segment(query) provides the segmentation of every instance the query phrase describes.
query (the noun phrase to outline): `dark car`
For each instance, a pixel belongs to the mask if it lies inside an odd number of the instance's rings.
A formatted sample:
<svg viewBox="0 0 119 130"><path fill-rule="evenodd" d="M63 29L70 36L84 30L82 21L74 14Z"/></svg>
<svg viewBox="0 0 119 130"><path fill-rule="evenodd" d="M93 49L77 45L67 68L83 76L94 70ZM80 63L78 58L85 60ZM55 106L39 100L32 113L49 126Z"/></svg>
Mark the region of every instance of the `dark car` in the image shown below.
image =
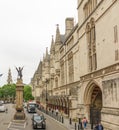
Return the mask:
<svg viewBox="0 0 119 130"><path fill-rule="evenodd" d="M31 102L27 104L27 111L30 113L36 113L36 103Z"/></svg>
<svg viewBox="0 0 119 130"><path fill-rule="evenodd" d="M34 129L43 128L41 129L46 129L46 121L44 120L46 120L43 114L33 114L32 119L32 125Z"/></svg>

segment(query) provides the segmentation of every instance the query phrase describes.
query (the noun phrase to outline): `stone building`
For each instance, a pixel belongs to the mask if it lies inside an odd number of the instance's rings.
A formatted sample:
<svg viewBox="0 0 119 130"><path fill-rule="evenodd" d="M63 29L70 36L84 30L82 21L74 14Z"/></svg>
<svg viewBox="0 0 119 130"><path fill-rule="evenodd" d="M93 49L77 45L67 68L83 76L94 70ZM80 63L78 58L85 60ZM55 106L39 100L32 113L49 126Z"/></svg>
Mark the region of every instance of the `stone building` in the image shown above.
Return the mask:
<svg viewBox="0 0 119 130"><path fill-rule="evenodd" d="M12 78L11 69L9 67L8 73L7 84L12 84L13 83Z"/></svg>
<svg viewBox="0 0 119 130"><path fill-rule="evenodd" d="M56 30L55 42L53 36L51 43L50 54L48 54L48 50L46 48L46 53L43 58L43 60L40 64L42 65L42 69L39 72L38 68L32 81L32 84L36 83L39 78L38 85L32 85L35 91L38 86L39 90L39 94L34 96L40 96L40 102L52 108L57 108L61 111L67 115L72 118L82 118L86 116L90 122L96 123L101 120L106 130L119 130L119 74L119 44L118 39L119 35L118 31L119 27L119 19L118 15L119 7L119 0L78 0L77 5L78 18L78 22L75 26L73 18L67 18L65 21L65 34L61 35L58 24Z"/></svg>

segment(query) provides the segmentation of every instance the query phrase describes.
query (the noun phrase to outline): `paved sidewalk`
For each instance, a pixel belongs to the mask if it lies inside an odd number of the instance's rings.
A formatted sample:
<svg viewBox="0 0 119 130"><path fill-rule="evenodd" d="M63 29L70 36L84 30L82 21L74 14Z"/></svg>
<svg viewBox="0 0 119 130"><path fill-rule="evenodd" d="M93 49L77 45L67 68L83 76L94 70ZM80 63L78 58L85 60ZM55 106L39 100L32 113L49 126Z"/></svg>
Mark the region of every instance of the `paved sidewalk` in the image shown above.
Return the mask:
<svg viewBox="0 0 119 130"><path fill-rule="evenodd" d="M50 114L47 114L43 112L45 114L45 116L47 116L49 118L53 119L55 121L60 124L63 125L67 130L84 130L84 129L78 129L78 122L75 123L74 121L72 121L72 124L70 124L70 122L69 122L69 118L66 117L64 116L63 116L63 121L62 121L62 119L60 120L58 118L56 118L56 116L54 117L53 115L52 116ZM86 130L91 130L90 124L87 124L87 127ZM42 111L40 111L41 113ZM80 125L79 128L80 128ZM62 123L62 122L64 122Z"/></svg>
<svg viewBox="0 0 119 130"><path fill-rule="evenodd" d="M69 123L69 118L64 118L64 124L68 128L68 130L85 130L80 128L80 126L79 125L78 122L75 123L75 122L72 122L72 124ZM90 124L87 124L87 127L86 130L91 130L91 128L90 128ZM79 127L79 128L78 127ZM79 128L80 128L80 129Z"/></svg>

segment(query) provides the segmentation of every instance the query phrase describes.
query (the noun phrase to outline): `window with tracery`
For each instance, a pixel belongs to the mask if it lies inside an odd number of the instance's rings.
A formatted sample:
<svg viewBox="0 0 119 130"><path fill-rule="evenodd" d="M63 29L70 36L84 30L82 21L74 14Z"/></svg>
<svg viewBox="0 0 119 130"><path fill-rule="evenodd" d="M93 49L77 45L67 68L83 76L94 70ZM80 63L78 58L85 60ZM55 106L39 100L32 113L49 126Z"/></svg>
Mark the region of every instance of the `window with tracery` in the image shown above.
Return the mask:
<svg viewBox="0 0 119 130"><path fill-rule="evenodd" d="M118 43L118 29L116 24L114 27L114 43Z"/></svg>
<svg viewBox="0 0 119 130"><path fill-rule="evenodd" d="M97 0L87 0L89 1L85 4L84 9L85 18L86 18L90 15L97 5Z"/></svg>
<svg viewBox="0 0 119 130"><path fill-rule="evenodd" d="M64 75L64 61L61 61L61 85L64 85L65 76Z"/></svg>
<svg viewBox="0 0 119 130"><path fill-rule="evenodd" d="M74 80L74 72L73 59L73 53L71 52L68 56L68 65L69 79L69 83L73 82Z"/></svg>
<svg viewBox="0 0 119 130"><path fill-rule="evenodd" d="M96 40L95 27L95 23L93 17L87 25L86 28L87 39L88 51L89 68L89 72L90 71L96 70L97 66L97 62L96 49Z"/></svg>

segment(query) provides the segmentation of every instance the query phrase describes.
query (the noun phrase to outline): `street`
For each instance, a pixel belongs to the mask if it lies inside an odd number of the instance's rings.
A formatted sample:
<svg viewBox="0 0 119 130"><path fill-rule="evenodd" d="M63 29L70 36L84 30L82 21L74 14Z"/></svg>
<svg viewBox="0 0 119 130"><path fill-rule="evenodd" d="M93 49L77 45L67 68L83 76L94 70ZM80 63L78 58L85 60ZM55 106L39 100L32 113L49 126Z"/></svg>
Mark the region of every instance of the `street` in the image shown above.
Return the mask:
<svg viewBox="0 0 119 130"><path fill-rule="evenodd" d="M15 113L15 109L14 104L5 104L5 107L8 108L8 112L7 113L5 112L1 112L0 115L0 129L3 130L7 130L7 129L9 125L12 120ZM46 130L55 130L53 129L62 130L69 130L66 128L62 125L60 125L62 124L58 122L53 120L52 118L45 116L46 120ZM34 113L27 113L26 108L25 111L27 119L25 130L33 130L32 125L31 118L33 114ZM18 127L20 128L16 128L16 130L22 130L22 128ZM12 130L11 128L10 130Z"/></svg>

